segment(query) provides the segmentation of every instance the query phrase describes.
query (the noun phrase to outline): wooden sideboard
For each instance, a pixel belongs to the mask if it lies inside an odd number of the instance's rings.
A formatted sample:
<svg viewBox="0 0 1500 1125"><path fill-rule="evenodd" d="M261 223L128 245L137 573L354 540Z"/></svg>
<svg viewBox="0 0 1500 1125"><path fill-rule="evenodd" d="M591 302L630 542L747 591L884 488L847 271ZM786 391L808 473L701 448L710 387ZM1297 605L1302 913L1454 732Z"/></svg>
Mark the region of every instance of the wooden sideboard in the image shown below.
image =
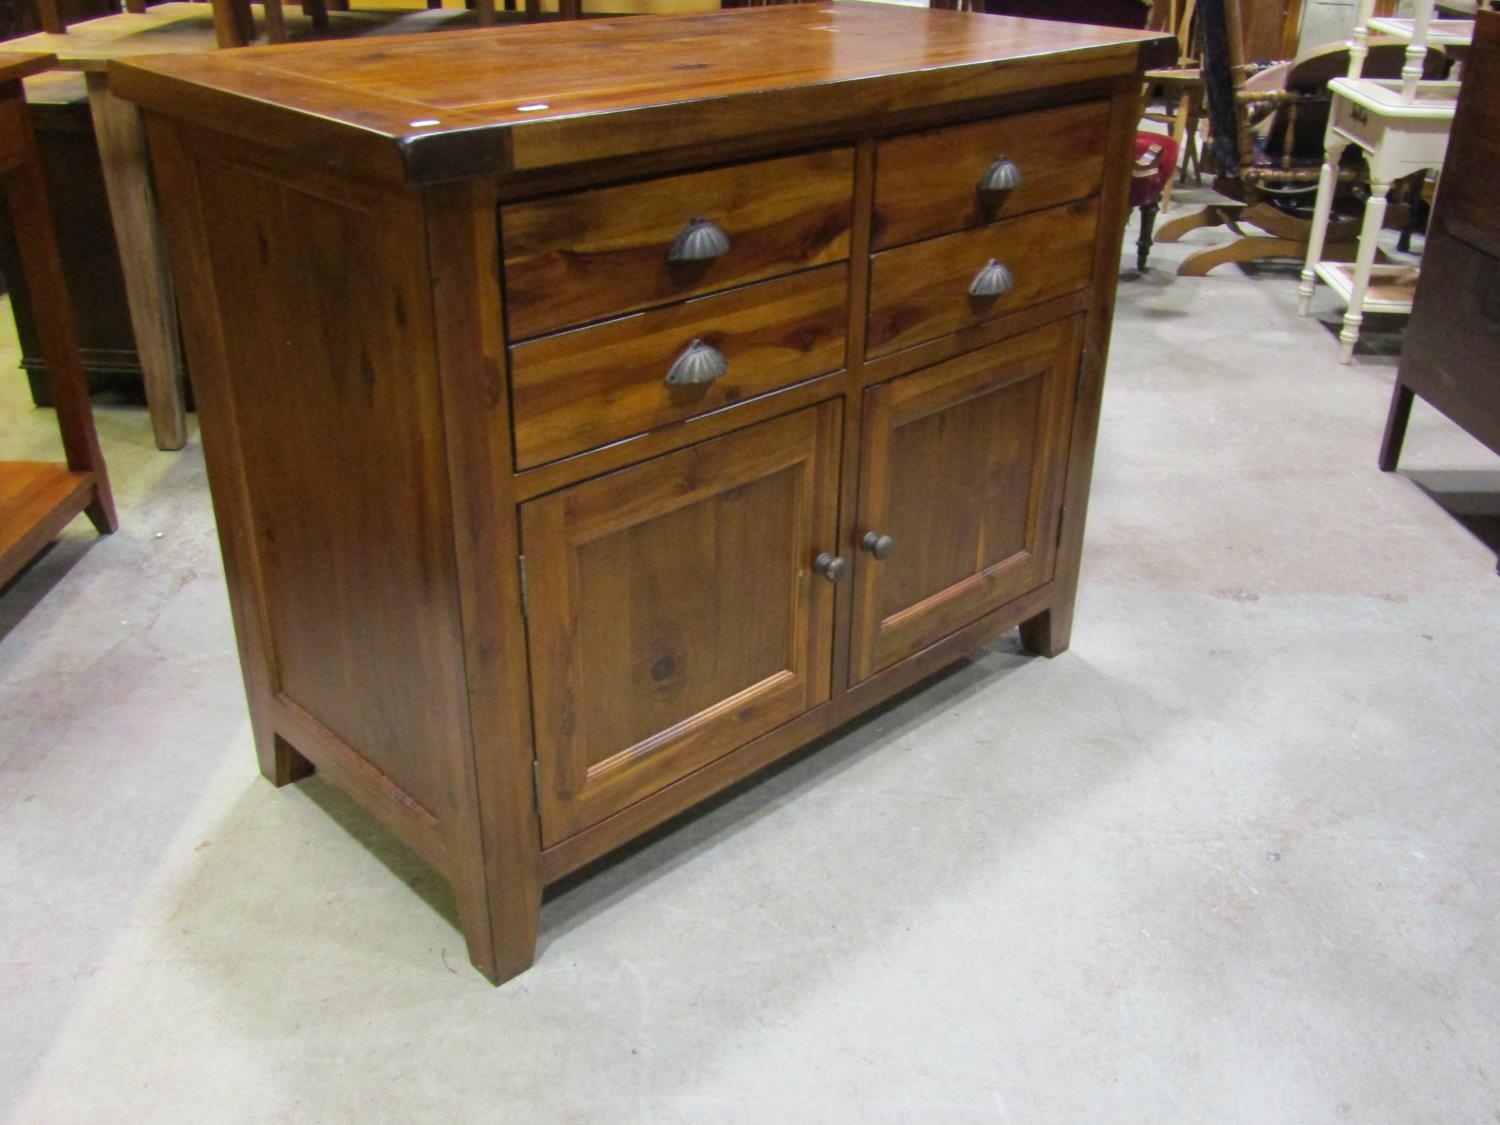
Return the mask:
<svg viewBox="0 0 1500 1125"><path fill-rule="evenodd" d="M1029 648L1051 656L1068 645L1143 69L1175 58L1175 40L1144 33L845 2L116 62L112 87L144 108L185 327L261 770L277 785L323 770L451 880L473 963L496 982L532 963L541 888L1018 625Z"/></svg>

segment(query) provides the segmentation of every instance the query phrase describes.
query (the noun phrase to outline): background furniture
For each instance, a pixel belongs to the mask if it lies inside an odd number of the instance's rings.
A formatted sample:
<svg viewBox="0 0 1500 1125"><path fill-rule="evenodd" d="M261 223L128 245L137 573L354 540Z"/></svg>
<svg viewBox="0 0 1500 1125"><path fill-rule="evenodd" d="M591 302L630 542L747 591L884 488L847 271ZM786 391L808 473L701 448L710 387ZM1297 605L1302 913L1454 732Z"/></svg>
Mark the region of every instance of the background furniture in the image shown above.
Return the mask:
<svg viewBox="0 0 1500 1125"><path fill-rule="evenodd" d="M72 296L81 356L90 391L141 399L142 371L132 331L124 283L83 74L56 70L29 77L25 83L28 108L43 170L66 282ZM22 354L21 361L36 405L51 406L46 363L14 231L6 216L0 212L0 271L4 272Z"/></svg>
<svg viewBox="0 0 1500 1125"><path fill-rule="evenodd" d="M204 443L262 771L279 785L319 768L453 881L472 960L493 981L519 973L533 958L541 888L1016 626L1031 650L1055 655L1069 639L1143 68L1176 55L1174 41L1145 34L858 2L450 34L437 55L426 42L330 43L115 63L116 89L145 106L194 365ZM587 48L609 37L607 71Z"/></svg>
<svg viewBox="0 0 1500 1125"><path fill-rule="evenodd" d="M1442 166L1458 92L1458 83L1424 80L1428 57L1427 40L1434 0L1416 0L1412 20L1371 19L1372 0L1363 0L1351 46L1348 76L1329 82L1332 105L1312 229L1299 288L1299 313L1308 314L1317 280L1324 280L1347 307L1340 335L1340 362L1351 362L1366 310L1405 315L1411 310L1418 272L1415 266L1375 266L1379 235L1385 220L1388 195L1396 180ZM1337 175L1344 152L1352 144L1369 170L1370 190L1353 263L1322 261L1324 237ZM1365 76L1367 25L1395 32L1406 45L1400 81L1383 81ZM1449 42L1460 41L1453 21L1443 21Z"/></svg>
<svg viewBox="0 0 1500 1125"><path fill-rule="evenodd" d="M1156 218L1163 205L1165 191L1170 187L1179 157L1175 140L1170 136L1145 131L1137 133L1134 150L1135 162L1132 171L1130 206L1139 210L1140 217L1137 247L1137 270L1144 271L1147 265Z"/></svg>
<svg viewBox="0 0 1500 1125"><path fill-rule="evenodd" d="M66 463L0 462L0 586L9 581L77 515L84 512L101 533L110 533L118 527L106 470L96 434L76 344L71 303L62 274L42 174L25 105L22 78L49 68L56 61L47 54L0 57L0 176L30 291L37 298L37 323L45 354Z"/></svg>
<svg viewBox="0 0 1500 1125"><path fill-rule="evenodd" d="M1500 180L1500 12L1479 13L1449 146L1423 256L1422 278L1407 331L1379 459L1380 468L1388 473L1397 467L1413 399L1417 394L1494 451L1500 453L1500 261L1500 202L1494 187Z"/></svg>
<svg viewBox="0 0 1500 1125"><path fill-rule="evenodd" d="M1262 69L1239 61L1237 0L1202 0L1199 9L1204 28L1204 74L1212 127L1212 152L1217 172L1214 189L1240 202L1233 205L1214 204L1165 224L1156 238L1172 243L1193 229L1227 224L1239 238L1194 252L1179 265L1179 276L1201 276L1221 264L1285 257L1304 259L1314 228L1314 206L1324 154L1322 142L1332 99L1326 90L1330 77L1347 71L1349 54L1348 46L1321 47L1290 63ZM1403 65L1404 47L1398 44L1376 43L1365 66L1373 71L1395 73ZM1324 238L1352 257L1358 222L1341 214L1331 219ZM1358 179L1358 169L1336 170L1337 184L1351 185ZM1432 73L1440 73L1446 60L1435 54L1426 63ZM1246 232L1244 226L1256 227L1262 234Z"/></svg>

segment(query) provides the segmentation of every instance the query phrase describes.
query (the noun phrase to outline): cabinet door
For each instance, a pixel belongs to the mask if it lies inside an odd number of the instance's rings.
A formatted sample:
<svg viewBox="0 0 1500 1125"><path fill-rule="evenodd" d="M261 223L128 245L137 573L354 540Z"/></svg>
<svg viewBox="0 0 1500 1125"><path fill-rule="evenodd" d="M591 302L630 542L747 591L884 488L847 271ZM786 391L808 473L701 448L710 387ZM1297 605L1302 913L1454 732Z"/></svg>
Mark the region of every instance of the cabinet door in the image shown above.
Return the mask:
<svg viewBox="0 0 1500 1125"><path fill-rule="evenodd" d="M819 553L835 551L841 407L833 402L774 419L539 498L520 509L528 583L528 632L544 846L548 846L648 795L829 698L834 587L811 568Z"/></svg>
<svg viewBox="0 0 1500 1125"><path fill-rule="evenodd" d="M852 680L857 682L940 639L995 608L1049 581L1053 567L1082 318L1073 318L873 387L865 395L857 538L890 536L889 553L883 560L864 548L856 558Z"/></svg>

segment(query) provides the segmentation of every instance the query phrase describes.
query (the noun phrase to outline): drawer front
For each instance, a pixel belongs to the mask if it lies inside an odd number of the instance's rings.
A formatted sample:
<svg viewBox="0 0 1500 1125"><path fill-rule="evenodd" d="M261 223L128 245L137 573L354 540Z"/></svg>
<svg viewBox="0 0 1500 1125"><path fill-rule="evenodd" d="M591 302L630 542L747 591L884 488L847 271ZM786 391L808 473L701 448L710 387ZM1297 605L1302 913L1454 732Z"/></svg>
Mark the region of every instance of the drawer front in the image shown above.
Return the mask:
<svg viewBox="0 0 1500 1125"><path fill-rule="evenodd" d="M782 388L844 367L847 320L847 265L843 263L524 343L510 350L517 468L530 468ZM705 383L668 381L667 375L691 348L711 348L726 366L722 374Z"/></svg>
<svg viewBox="0 0 1500 1125"><path fill-rule="evenodd" d="M950 634L1000 606L1041 586L1052 577L1067 455L1073 389L1082 337L1082 317L1075 317L873 387L865 393L856 539L868 534L889 537L889 553L883 558L861 551L855 557L851 680L856 683Z"/></svg>
<svg viewBox="0 0 1500 1125"><path fill-rule="evenodd" d="M812 570L819 553L835 550L841 406L826 402L538 498L520 507L528 580L528 640L544 847L549 846L651 794L829 698L835 587Z"/></svg>
<svg viewBox="0 0 1500 1125"><path fill-rule="evenodd" d="M847 148L670 177L505 206L501 209L509 337L517 340L596 319L736 286L848 258L852 200L852 150ZM727 246L713 257L668 258L673 246L696 220L707 220L727 237ZM706 228L688 253L707 254L723 246Z"/></svg>
<svg viewBox="0 0 1500 1125"><path fill-rule="evenodd" d="M1090 281L1098 207L1094 198L877 254L872 258L867 354L872 357L888 354L1084 288ZM1008 291L995 297L971 297L970 288L991 260L1006 267L1013 283Z"/></svg>
<svg viewBox="0 0 1500 1125"><path fill-rule="evenodd" d="M1048 208L1096 194L1101 184L1109 116L1108 102L1087 103L886 139L878 148L872 247L879 250L976 227L1024 213ZM983 191L981 185L992 166L1002 157L1013 164L1020 183L1010 190Z"/></svg>

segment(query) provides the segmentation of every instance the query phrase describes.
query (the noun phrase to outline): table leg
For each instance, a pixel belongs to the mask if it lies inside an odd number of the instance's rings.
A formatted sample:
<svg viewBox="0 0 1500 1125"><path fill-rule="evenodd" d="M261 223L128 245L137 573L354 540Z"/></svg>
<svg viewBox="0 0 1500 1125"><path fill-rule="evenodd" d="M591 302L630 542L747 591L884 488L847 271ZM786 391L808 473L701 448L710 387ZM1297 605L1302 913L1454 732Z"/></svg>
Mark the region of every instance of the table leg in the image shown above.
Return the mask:
<svg viewBox="0 0 1500 1125"><path fill-rule="evenodd" d="M1398 376L1395 385L1379 454L1378 465L1382 472L1392 472L1396 470L1404 441L1414 396L1413 392L1402 384Z"/></svg>
<svg viewBox="0 0 1500 1125"><path fill-rule="evenodd" d="M150 175L143 125L137 108L111 94L105 73L87 73L89 100L127 294L127 302L144 378L147 402L158 448L175 451L185 446L184 371L174 296Z"/></svg>
<svg viewBox="0 0 1500 1125"><path fill-rule="evenodd" d="M287 42L287 34L284 10L282 0L262 0L267 41L274 44Z"/></svg>
<svg viewBox="0 0 1500 1125"><path fill-rule="evenodd" d="M99 533L111 533L119 527L110 484L97 435L78 343L74 307L65 281L45 183L28 121L24 133L25 157L4 175L4 195L31 300L33 316L46 366L50 395L56 415L69 470L94 475L93 498L84 511Z"/></svg>
<svg viewBox="0 0 1500 1125"><path fill-rule="evenodd" d="M476 0L475 4L476 18L476 24L481 27L494 26L497 22L495 0Z"/></svg>
<svg viewBox="0 0 1500 1125"><path fill-rule="evenodd" d="M1354 270L1350 297L1340 336L1340 363L1350 363L1359 338L1363 317L1362 310L1387 207L1387 197L1391 184L1372 180L1370 187L1371 194L1365 209Z"/></svg>
<svg viewBox="0 0 1500 1125"><path fill-rule="evenodd" d="M1336 191L1338 168L1346 143L1340 141L1327 144L1319 180L1314 212L1303 270L1301 274L1299 290L1299 315L1308 316L1316 285L1315 267L1322 257L1333 197Z"/></svg>
<svg viewBox="0 0 1500 1125"><path fill-rule="evenodd" d="M42 30L50 34L64 34L67 30L66 22L63 17L59 5L59 0L36 0L36 8Z"/></svg>

